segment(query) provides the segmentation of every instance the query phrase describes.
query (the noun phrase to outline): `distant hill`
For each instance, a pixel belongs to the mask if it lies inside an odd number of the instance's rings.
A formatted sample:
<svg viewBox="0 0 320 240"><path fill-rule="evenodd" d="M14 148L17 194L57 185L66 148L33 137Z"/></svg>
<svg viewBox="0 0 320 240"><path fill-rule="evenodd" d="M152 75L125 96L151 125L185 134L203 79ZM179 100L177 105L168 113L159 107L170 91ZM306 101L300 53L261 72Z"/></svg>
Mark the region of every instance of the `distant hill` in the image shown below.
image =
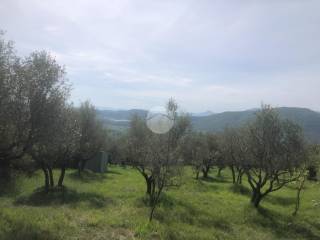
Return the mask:
<svg viewBox="0 0 320 240"><path fill-rule="evenodd" d="M97 110L97 114L99 118L103 121L104 125L109 128L114 130L118 130L122 131L126 130L129 126L130 119L131 119L133 115L137 115L141 117L145 117L147 115L147 111L146 110L138 109L133 109L129 110Z"/></svg>
<svg viewBox="0 0 320 240"><path fill-rule="evenodd" d="M250 120L254 118L254 115L256 111L250 110L246 110L248 111L226 112L214 114L208 116L198 117L193 116L192 118L192 122L193 126L196 130L202 131L217 132L222 131L227 127L236 127L240 126Z"/></svg>
<svg viewBox="0 0 320 240"><path fill-rule="evenodd" d="M97 110L98 116L102 119L121 120L130 120L133 115L136 114L139 116L146 116L147 112L146 110L138 109L132 109L130 110Z"/></svg>
<svg viewBox="0 0 320 240"><path fill-rule="evenodd" d="M246 110L248 111L229 112L225 112L204 117L192 117L193 127L198 130L201 131L217 132L222 131L226 127L238 127L255 118L255 113L259 110ZM282 107L277 109L282 119L288 119L299 124L304 130L306 136L310 141L320 143L320 113L308 109L302 108L296 108Z"/></svg>
<svg viewBox="0 0 320 240"><path fill-rule="evenodd" d="M206 111L206 112L195 113L191 113L192 116L199 117L209 116L214 114L214 113L210 111Z"/></svg>
<svg viewBox="0 0 320 240"><path fill-rule="evenodd" d="M194 129L199 131L214 132L220 132L226 127L238 127L253 119L254 119L257 109L251 109L253 110L226 112L206 115L208 114L191 114L191 119ZM304 130L307 139L313 142L320 143L320 113L304 108L296 108L282 107L277 109L282 119L288 119L301 125ZM147 110L137 109L130 110L97 110L99 118L102 119L106 127L118 130L124 130L128 128L131 117L135 114L143 117L147 115Z"/></svg>

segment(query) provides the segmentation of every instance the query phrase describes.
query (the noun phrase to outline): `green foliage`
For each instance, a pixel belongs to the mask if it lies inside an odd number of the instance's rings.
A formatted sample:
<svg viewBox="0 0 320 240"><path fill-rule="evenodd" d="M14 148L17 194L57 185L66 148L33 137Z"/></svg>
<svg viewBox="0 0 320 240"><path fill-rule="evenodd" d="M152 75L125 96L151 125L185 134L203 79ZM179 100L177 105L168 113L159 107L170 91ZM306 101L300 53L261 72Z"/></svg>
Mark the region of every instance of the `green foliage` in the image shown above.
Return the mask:
<svg viewBox="0 0 320 240"><path fill-rule="evenodd" d="M182 157L184 158L185 164L190 165L193 167L197 180L199 177L199 173L202 171L204 178L208 178L209 171L213 166L217 166L222 167L223 163L222 162L221 153L219 145L219 136L215 134L209 133L204 134L200 132L190 132L183 140L181 144L181 149L180 149Z"/></svg>
<svg viewBox="0 0 320 240"><path fill-rule="evenodd" d="M297 181L304 170L306 164L307 154L302 130L300 126L288 120L281 120L277 111L268 105L263 105L261 111L257 112L256 119L249 124L246 130L247 133L242 136L244 140L247 150L245 162L242 163L250 185L252 189L252 196L251 201L257 208L261 200L270 193L279 190L290 182Z"/></svg>
<svg viewBox="0 0 320 240"><path fill-rule="evenodd" d="M167 102L166 109L167 115L171 117L174 123L172 127L167 133L157 134L148 129L145 120L135 114L131 121L127 141L127 154L128 164L138 170L145 179L147 187L147 193L149 197L149 204L151 208L150 217L150 221L152 220L155 209L159 202L164 191L170 187L179 185L179 181L183 164L183 162L180 156L180 145L181 141L185 135L190 129L190 124L188 116L184 115L178 115L178 105L172 98Z"/></svg>
<svg viewBox="0 0 320 240"><path fill-rule="evenodd" d="M107 131L103 126L101 122L97 118L97 116L95 108L89 101L85 101L80 107L77 111L77 119L79 123L79 127L80 135L78 147L76 150L75 155L76 164L77 164L79 168L79 172L83 170L87 161L91 159L100 151L105 148Z"/></svg>

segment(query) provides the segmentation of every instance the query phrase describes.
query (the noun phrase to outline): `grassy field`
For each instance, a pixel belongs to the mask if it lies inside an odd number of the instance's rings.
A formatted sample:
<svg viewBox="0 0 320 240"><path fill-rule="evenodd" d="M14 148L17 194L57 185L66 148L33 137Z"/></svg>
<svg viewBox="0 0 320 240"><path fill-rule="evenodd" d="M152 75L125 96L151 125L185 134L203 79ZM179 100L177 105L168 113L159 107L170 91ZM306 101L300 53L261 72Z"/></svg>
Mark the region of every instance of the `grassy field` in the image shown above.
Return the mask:
<svg viewBox="0 0 320 240"><path fill-rule="evenodd" d="M291 216L294 209L295 193L293 185L271 195L262 202L261 210L256 210L249 205L249 191L246 187L238 188L232 185L227 171L222 172L224 177L197 181L193 177L190 169L186 169L183 185L179 188L167 191L162 200L161 206L156 210L154 222L148 223L149 208L145 204L145 189L144 180L134 169L117 167L110 167L108 173L104 174L87 173L80 179L74 171L67 171L65 182L66 188L64 192L55 191L46 195L39 190L44 181L41 172L30 178L21 176L17 179L15 188L11 187L0 196L0 239L33 239L128 239L260 239L320 239L320 206L315 206L314 200L320 200L320 184L308 182L302 196L301 210L296 218ZM211 176L216 176L216 172L212 171Z"/></svg>

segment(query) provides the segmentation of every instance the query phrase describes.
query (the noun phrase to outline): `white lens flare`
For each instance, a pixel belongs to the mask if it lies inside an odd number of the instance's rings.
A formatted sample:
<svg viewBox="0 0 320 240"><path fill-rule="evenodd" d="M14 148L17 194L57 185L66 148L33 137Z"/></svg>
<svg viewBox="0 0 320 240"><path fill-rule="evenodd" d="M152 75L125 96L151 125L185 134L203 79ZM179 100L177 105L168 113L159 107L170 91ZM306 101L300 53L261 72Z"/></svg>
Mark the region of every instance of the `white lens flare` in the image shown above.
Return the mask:
<svg viewBox="0 0 320 240"><path fill-rule="evenodd" d="M168 114L165 108L163 107L154 107L150 109L147 115L146 123L148 128L153 132L157 134L164 134L168 132L172 128L174 124L174 120Z"/></svg>

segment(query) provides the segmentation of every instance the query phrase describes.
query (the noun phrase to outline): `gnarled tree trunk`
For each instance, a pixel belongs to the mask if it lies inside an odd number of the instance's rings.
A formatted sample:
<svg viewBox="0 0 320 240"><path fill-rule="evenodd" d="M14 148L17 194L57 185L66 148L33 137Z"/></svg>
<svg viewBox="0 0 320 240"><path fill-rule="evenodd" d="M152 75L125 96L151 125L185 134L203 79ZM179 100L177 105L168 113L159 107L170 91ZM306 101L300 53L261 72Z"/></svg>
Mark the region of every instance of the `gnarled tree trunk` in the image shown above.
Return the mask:
<svg viewBox="0 0 320 240"><path fill-rule="evenodd" d="M52 167L48 166L50 167L47 167L49 175L49 177L50 187L53 188L54 186L54 181Z"/></svg>
<svg viewBox="0 0 320 240"><path fill-rule="evenodd" d="M208 174L210 169L210 167L204 167L202 170L203 174L203 178L208 178Z"/></svg>
<svg viewBox="0 0 320 240"><path fill-rule="evenodd" d="M251 202L255 208L258 208L261 201L263 197L263 195L260 190L259 188L255 189L254 189L252 194L251 201Z"/></svg>
<svg viewBox="0 0 320 240"><path fill-rule="evenodd" d="M62 166L61 169L60 176L58 182L58 187L62 187L63 185L64 178L65 174L65 170L66 170L65 166Z"/></svg>
<svg viewBox="0 0 320 240"><path fill-rule="evenodd" d="M236 179L234 166L230 166L231 172L232 172L232 176L233 184L237 183L236 182Z"/></svg>
<svg viewBox="0 0 320 240"><path fill-rule="evenodd" d="M45 192L49 192L49 174L47 169L45 165L46 164L42 164L41 168L43 171L45 178L45 182L44 189L45 187Z"/></svg>

